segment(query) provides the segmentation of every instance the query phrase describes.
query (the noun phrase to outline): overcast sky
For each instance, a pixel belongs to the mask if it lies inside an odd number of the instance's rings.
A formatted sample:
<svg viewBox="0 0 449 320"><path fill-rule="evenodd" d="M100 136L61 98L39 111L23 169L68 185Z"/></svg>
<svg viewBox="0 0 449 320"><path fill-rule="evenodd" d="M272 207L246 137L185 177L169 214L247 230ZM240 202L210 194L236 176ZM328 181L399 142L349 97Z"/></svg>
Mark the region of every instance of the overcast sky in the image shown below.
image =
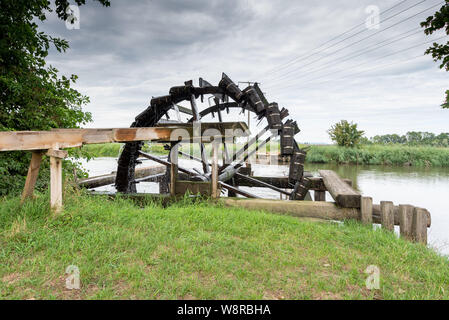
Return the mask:
<svg viewBox="0 0 449 320"><path fill-rule="evenodd" d="M313 1L285 0L167 0L127 1L111 0L111 7L105 8L93 2L80 8L80 30L67 30L65 23L52 15L41 27L45 32L68 39L71 47L65 54L52 52L47 60L64 74L76 74L80 77L75 87L92 99L86 110L92 112L94 121L87 127L128 127L139 113L148 106L151 97L168 94L169 88L192 78L197 85L199 76L216 85L225 71L234 81L259 81L270 102L275 101L290 111L291 117L297 121L302 131L297 137L301 142L329 142L326 130L334 123L343 119L356 122L368 136L390 133L405 133L412 130L418 131L449 132L449 110L441 110L445 90L449 88L449 74L441 70L431 57L423 55L429 41L445 35L424 36L418 24L442 5L423 11L442 2L438 0L377 1L373 0L331 0ZM396 7L381 15L379 29L367 29L364 23L370 14L366 11L369 6L377 6L382 12L399 3ZM235 113L226 119L239 119ZM352 30L327 43L348 30ZM448 41L446 37L438 42Z"/></svg>

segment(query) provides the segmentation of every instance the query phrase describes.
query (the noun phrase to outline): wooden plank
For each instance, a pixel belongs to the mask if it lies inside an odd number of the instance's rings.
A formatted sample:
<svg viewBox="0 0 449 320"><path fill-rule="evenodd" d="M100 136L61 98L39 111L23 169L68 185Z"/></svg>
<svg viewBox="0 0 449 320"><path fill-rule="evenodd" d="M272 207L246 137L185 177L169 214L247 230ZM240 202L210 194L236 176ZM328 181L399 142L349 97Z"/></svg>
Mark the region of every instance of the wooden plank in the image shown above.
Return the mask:
<svg viewBox="0 0 449 320"><path fill-rule="evenodd" d="M61 158L54 157L50 157L50 204L51 210L55 213L59 213L62 209L62 162Z"/></svg>
<svg viewBox="0 0 449 320"><path fill-rule="evenodd" d="M212 161L211 180L211 197L214 198L219 198L220 194L219 195L218 180L218 143L213 142L215 143L212 143L213 151Z"/></svg>
<svg viewBox="0 0 449 320"><path fill-rule="evenodd" d="M376 223L381 223L381 206L378 204L373 204L373 222ZM396 225L400 225L399 212L399 206L394 206L394 224ZM429 212L430 211L425 210L427 219L427 227L431 227L431 216Z"/></svg>
<svg viewBox="0 0 449 320"><path fill-rule="evenodd" d="M362 223L367 224L372 224L373 218L373 199L370 197L362 197L361 200L361 219Z"/></svg>
<svg viewBox="0 0 449 320"><path fill-rule="evenodd" d="M399 205L399 219L400 233L401 237L406 238L404 239L412 240L412 227L413 217L414 207L410 205Z"/></svg>
<svg viewBox="0 0 449 320"><path fill-rule="evenodd" d="M32 198L40 167L42 160L43 155L43 151L34 151L36 152L32 152L32 157L30 163L26 180L23 192L22 193L21 201L22 203L27 199Z"/></svg>
<svg viewBox="0 0 449 320"><path fill-rule="evenodd" d="M341 179L334 171L328 170L319 170L319 174L322 176L324 184L329 192L332 196L338 205L347 208L360 208L361 195Z"/></svg>
<svg viewBox="0 0 449 320"><path fill-rule="evenodd" d="M80 187L89 188L96 188L102 186L113 184L115 184L116 172L112 172L114 173L104 175L86 178L79 181L78 184ZM162 165L155 165L147 167L140 168L136 168L135 173L135 179L139 179L147 176L159 174L166 172L166 166Z"/></svg>
<svg viewBox="0 0 449 320"><path fill-rule="evenodd" d="M0 151L30 150L59 149L79 147L85 144L90 144L120 142L145 141L149 140L159 142L180 141L179 133L187 135L185 143L195 139L206 142L210 142L210 137L217 134L217 132L221 133L222 137L227 137L226 134L240 136L246 136L247 125L242 122L226 122L221 124L213 123L201 123L201 137L193 137L193 124L171 124L162 126L145 128L116 128L94 129L57 129L49 131L8 131L0 132ZM211 135L206 130L214 129L214 132L209 131Z"/></svg>
<svg viewBox="0 0 449 320"><path fill-rule="evenodd" d="M380 205L381 207L381 224L384 229L392 231L394 230L394 206L393 202L389 201L381 201Z"/></svg>
<svg viewBox="0 0 449 320"><path fill-rule="evenodd" d="M178 174L178 145L176 144L171 146L173 147L172 148L170 154L170 162L171 160L170 167L170 192L171 196L176 196L176 189L177 185L176 185Z"/></svg>
<svg viewBox="0 0 449 320"><path fill-rule="evenodd" d="M426 210L421 208L414 208L413 214L412 225L412 232L413 240L419 243L426 244L427 244L427 219Z"/></svg>
<svg viewBox="0 0 449 320"><path fill-rule="evenodd" d="M176 183L176 190L175 195L183 195L188 192L195 195L199 194L207 196L212 196L211 189L211 182L207 181L187 181L177 180Z"/></svg>
<svg viewBox="0 0 449 320"><path fill-rule="evenodd" d="M315 190L314 193L314 200L317 201L326 201L326 193L325 191L321 191Z"/></svg>

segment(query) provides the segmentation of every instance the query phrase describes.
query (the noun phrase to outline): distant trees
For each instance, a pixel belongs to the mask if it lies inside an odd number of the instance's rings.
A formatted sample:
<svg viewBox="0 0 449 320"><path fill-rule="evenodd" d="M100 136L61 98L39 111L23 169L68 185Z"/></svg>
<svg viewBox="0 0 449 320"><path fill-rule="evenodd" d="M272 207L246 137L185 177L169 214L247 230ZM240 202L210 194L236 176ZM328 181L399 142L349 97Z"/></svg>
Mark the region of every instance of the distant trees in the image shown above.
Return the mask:
<svg viewBox="0 0 449 320"><path fill-rule="evenodd" d="M370 142L376 144L400 144L414 146L426 146L445 147L449 147L449 133L442 133L438 135L428 132L416 132L412 131L407 133L404 135L393 134L381 135L377 135L369 139Z"/></svg>
<svg viewBox="0 0 449 320"><path fill-rule="evenodd" d="M340 146L347 147L353 147L357 146L360 142L365 132L357 129L357 125L352 122L348 122L347 120L343 120L333 125L328 131L330 138Z"/></svg>
<svg viewBox="0 0 449 320"><path fill-rule="evenodd" d="M446 0L444 5L433 16L429 16L424 22L421 22L421 27L425 27L424 31L426 35L430 35L439 30L444 29L449 36L449 0ZM431 47L426 50L425 54L431 54L435 62L436 61L441 61L440 69L444 68L449 72L449 40L446 44L442 44L434 43ZM446 93L446 100L441 107L445 108L449 108L449 89Z"/></svg>

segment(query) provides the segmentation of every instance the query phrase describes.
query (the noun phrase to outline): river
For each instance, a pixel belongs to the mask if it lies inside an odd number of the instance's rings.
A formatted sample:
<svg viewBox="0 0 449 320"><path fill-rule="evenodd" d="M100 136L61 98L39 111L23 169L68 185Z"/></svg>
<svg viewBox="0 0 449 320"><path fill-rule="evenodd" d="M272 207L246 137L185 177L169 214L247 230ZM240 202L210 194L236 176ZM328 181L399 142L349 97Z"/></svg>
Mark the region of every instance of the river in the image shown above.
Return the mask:
<svg viewBox="0 0 449 320"><path fill-rule="evenodd" d="M415 206L425 208L430 211L432 219L432 225L428 232L429 245L442 254L449 255L449 214L448 210L449 196L449 168L390 167L382 166L364 166L321 164L307 164L305 169L317 175L318 169L328 169L336 171L342 177L350 179L354 182L354 187L364 195L372 197L375 204L381 201L393 201L395 205L404 204L411 204ZM116 170L117 162L115 158L99 158L83 163L84 167L88 170L90 176L94 176L112 172ZM288 175L288 166L281 166L253 165L254 174L270 176ZM263 188L243 188L255 194L268 198L279 199L279 193ZM158 193L158 185L154 183L141 183L137 185L138 192ZM180 159L180 166L201 169L201 164L190 160ZM99 191L116 191L112 185L95 189ZM141 166L147 166L153 163L145 160ZM327 202L333 199L327 194Z"/></svg>

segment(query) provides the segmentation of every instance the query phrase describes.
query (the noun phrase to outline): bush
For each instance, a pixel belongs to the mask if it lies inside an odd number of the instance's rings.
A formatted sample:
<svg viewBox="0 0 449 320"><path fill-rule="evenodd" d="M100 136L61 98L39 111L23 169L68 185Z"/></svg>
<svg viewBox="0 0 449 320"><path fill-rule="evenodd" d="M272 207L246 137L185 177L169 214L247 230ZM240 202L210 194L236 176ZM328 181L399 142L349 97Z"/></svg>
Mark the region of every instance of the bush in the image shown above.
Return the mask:
<svg viewBox="0 0 449 320"><path fill-rule="evenodd" d="M354 147L358 145L363 137L364 131L357 130L357 124L350 122L350 123L346 120L342 120L339 122L332 126L330 130L328 130L329 135L332 141L336 142L338 146L347 147Z"/></svg>

